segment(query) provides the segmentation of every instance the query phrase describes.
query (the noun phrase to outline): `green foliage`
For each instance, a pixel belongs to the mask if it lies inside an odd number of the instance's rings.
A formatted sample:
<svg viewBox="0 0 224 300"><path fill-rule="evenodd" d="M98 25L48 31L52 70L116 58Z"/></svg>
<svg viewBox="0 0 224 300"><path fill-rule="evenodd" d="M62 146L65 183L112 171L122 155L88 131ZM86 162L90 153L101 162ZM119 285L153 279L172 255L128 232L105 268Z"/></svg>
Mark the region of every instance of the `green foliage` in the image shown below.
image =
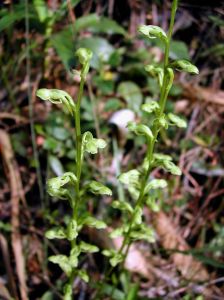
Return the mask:
<svg viewBox="0 0 224 300"><path fill-rule="evenodd" d="M94 253L99 251L98 247L82 241L78 244L79 233L84 225L100 229L106 228L106 223L91 216L80 217L80 201L85 199L87 191L91 191L95 195L112 195L112 191L107 187L101 183L93 180L82 189L81 182L82 163L84 158L84 151L92 154L96 154L99 148L103 148L107 145L104 140L94 138L91 132L85 132L82 136L81 132L80 115L80 109L85 79L90 65L90 61L92 57L92 53L90 49L81 48L76 51L76 55L82 67L79 74L81 79L77 102L76 105L70 95L62 90L52 89L40 89L36 92L38 97L45 101L49 101L54 104L60 104L66 108L75 120L76 149L75 153L76 157L75 173L71 172L66 172L58 176L47 181L47 189L50 196L60 199L68 200L71 207L71 215L66 223L66 228L60 227L54 227L48 230L45 235L49 239L67 239L71 244L71 250L69 256L60 254L49 257L49 261L58 265L66 274L69 279L68 283L64 287L64 299L72 300L72 287L74 276L78 276L87 283L89 281L89 277L85 270L79 268L79 255L82 253ZM65 128L59 127L54 135L57 139L65 142L69 136ZM61 173L62 169L60 163L53 158L55 171ZM39 15L45 12L39 11ZM39 17L44 20L44 16ZM57 145L57 141L52 149Z"/></svg>

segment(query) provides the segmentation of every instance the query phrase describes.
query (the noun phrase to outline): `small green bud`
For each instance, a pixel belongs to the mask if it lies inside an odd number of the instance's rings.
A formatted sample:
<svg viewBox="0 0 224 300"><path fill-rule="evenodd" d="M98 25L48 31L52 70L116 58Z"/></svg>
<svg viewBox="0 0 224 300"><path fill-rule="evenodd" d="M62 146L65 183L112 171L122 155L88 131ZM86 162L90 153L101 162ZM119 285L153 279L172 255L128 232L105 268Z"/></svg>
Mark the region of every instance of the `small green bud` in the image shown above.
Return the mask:
<svg viewBox="0 0 224 300"><path fill-rule="evenodd" d="M77 55L80 63L80 64L84 65L88 64L91 59L93 54L91 50L86 48L79 48L76 52L76 57Z"/></svg>

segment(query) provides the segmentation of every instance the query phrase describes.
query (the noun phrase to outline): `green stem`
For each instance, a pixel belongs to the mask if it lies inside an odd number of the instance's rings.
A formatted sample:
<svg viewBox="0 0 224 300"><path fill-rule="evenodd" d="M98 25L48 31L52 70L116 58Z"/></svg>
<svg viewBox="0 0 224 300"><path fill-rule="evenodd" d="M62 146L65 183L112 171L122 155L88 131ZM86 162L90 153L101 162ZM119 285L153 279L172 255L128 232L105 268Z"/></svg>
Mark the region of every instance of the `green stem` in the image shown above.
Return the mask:
<svg viewBox="0 0 224 300"><path fill-rule="evenodd" d="M76 108L74 112L75 122L75 127L76 147L76 168L75 172L77 179L77 181L75 185L75 198L72 206L73 210L72 219L77 220L78 211L78 207L80 202L80 182L82 166L82 136L81 132L80 111L81 101L82 97L84 88L85 79L82 75L77 99ZM75 272L72 272L69 279L69 283L72 287L74 279L75 275ZM71 250L75 248L76 244L76 240L75 239L71 241Z"/></svg>
<svg viewBox="0 0 224 300"><path fill-rule="evenodd" d="M167 68L169 64L169 58L170 44L172 35L176 12L177 8L178 0L173 0L171 14L169 29L168 34L168 40L165 46L165 51L163 71L164 73L162 85L160 92L160 97L159 101L160 109L158 117L160 117L163 115L166 104L167 98L169 91L168 85L170 79L167 74ZM138 199L136 203L135 209L139 207L142 207L144 198L144 194L145 188L149 178L151 172L152 166L153 155L155 146L160 129L159 125L157 122L153 129L153 135L154 137L151 142L148 142L148 148L146 156L148 160L148 168L142 181L142 182ZM124 258L122 264L122 268L124 264L130 247L132 242L130 238L130 233L131 233L134 220L135 216L134 217L134 213L129 224L129 228L125 235L124 234L124 239L120 248L117 254L122 254L125 248ZM105 277L105 280L107 280L114 269L112 266L109 271Z"/></svg>

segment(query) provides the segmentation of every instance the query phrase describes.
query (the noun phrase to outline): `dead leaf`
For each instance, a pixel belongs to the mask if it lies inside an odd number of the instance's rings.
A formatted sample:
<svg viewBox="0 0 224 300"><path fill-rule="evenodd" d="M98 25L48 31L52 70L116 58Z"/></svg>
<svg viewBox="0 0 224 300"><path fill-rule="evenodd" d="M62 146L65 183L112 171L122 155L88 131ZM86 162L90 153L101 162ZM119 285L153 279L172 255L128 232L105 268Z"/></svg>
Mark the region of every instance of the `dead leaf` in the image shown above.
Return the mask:
<svg viewBox="0 0 224 300"><path fill-rule="evenodd" d="M173 249L181 251L186 251L191 249L186 242L176 229L174 223L173 225L171 221L163 212L159 212L159 213L155 215L154 219L155 227L156 231L160 238L162 244L164 248L169 250ZM187 279L192 280L202 281L206 281L209 279L209 275L207 271L201 263L195 259L191 255L187 255L180 253L173 253L171 257L180 273Z"/></svg>
<svg viewBox="0 0 224 300"><path fill-rule="evenodd" d="M183 94L186 98L191 99L193 100L191 101L202 101L209 102L213 104L222 105L224 105L224 91L222 90L215 90L211 88L207 88L198 86L196 86L189 84L183 84L182 86L183 90Z"/></svg>

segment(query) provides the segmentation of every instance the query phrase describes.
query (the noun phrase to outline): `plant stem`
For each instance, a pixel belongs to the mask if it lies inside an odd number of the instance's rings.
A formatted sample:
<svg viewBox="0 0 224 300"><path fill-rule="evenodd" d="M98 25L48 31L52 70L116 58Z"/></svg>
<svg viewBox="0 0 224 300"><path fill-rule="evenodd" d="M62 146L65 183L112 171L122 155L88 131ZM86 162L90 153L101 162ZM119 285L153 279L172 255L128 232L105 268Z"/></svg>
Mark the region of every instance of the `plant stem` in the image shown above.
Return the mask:
<svg viewBox="0 0 224 300"><path fill-rule="evenodd" d="M173 29L178 0L173 0L172 5L171 15L169 28L168 35L168 40L165 46L165 52L163 70L164 74L163 79L162 86L160 90L160 97L159 101L160 109L158 117L160 117L163 115L169 91L168 84L169 86L169 78L166 71L169 64L169 57L170 45ZM144 194L145 188L149 178L151 172L152 166L153 155L155 146L160 129L158 122L153 126L152 132L153 130L153 139L150 141L148 141L148 147L146 156L148 161L148 168L146 172L142 181L140 189L139 196L136 203L135 208L142 207L144 198ZM128 230L125 235L121 246L118 252L119 256L125 249L122 265L123 268L126 258L132 242L130 238L130 235L134 221L135 216L133 212L133 215L130 221ZM115 268L111 267L104 279L107 280Z"/></svg>
<svg viewBox="0 0 224 300"><path fill-rule="evenodd" d="M75 124L75 128L76 148L76 168L75 172L77 179L77 181L75 185L75 198L73 203L72 204L73 208L72 219L77 220L78 211L78 207L80 202L80 183L82 164L82 136L81 131L80 112L81 100L82 98L85 80L85 79L82 75L77 99L76 108L74 112ZM69 279L69 282L71 286L72 287L75 275L75 272L72 272ZM76 243L75 239L71 241L71 250L75 248L76 244Z"/></svg>

